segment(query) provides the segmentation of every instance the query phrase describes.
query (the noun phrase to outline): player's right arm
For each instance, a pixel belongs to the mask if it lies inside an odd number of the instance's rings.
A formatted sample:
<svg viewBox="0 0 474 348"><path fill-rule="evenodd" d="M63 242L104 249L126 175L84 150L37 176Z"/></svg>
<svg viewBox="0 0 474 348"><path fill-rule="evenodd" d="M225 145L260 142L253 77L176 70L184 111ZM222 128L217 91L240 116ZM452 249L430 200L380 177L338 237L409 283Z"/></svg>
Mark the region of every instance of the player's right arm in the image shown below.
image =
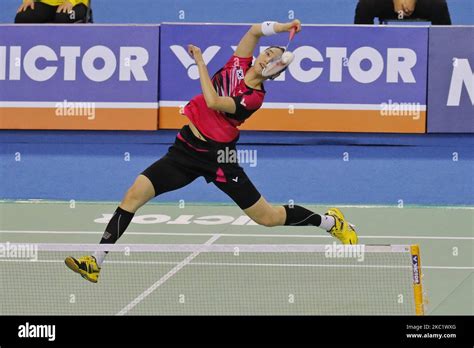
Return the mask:
<svg viewBox="0 0 474 348"><path fill-rule="evenodd" d="M293 27L297 28L296 32L299 32L301 29L301 22L296 19L291 22L286 23L282 23L266 22L252 25L245 35L241 39L235 52L235 56L243 58L252 57L255 49L260 39L264 34L262 30L262 25L265 26L265 25L269 26L274 24L273 28L276 33L289 32Z"/></svg>

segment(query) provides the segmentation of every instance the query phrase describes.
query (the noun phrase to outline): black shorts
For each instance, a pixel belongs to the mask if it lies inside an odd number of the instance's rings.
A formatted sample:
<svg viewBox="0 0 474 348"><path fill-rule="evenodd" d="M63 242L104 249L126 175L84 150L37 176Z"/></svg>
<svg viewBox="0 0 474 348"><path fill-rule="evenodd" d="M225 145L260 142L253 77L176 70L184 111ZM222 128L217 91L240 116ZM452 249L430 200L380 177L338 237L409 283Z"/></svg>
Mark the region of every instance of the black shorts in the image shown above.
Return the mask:
<svg viewBox="0 0 474 348"><path fill-rule="evenodd" d="M213 183L224 192L242 209L249 208L259 200L261 195L252 183L238 163L227 163L223 161L219 161L222 157L222 151L236 151L235 143L219 143L211 141L203 141L194 136L189 126L184 126L176 138L174 145L169 148L168 153L141 173L151 181L155 190L155 196L186 186L200 176L204 177L207 183Z"/></svg>

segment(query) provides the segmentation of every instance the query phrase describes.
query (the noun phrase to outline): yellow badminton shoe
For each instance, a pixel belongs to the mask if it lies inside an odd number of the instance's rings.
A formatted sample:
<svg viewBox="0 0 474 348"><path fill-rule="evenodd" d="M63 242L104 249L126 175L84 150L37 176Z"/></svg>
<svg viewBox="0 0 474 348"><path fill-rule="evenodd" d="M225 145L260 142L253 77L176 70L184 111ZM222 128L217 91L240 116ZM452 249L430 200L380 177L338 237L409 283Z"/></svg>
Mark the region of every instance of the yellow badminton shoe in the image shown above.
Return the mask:
<svg viewBox="0 0 474 348"><path fill-rule="evenodd" d="M99 272L100 274L100 268L97 263L95 258L92 256L85 256L75 259L74 257L68 256L65 260L65 265L73 271L79 274L84 278L91 282L96 283L98 282Z"/></svg>
<svg viewBox="0 0 474 348"><path fill-rule="evenodd" d="M354 225L353 225L346 221L344 216L340 210L336 208L331 208L324 214L331 216L335 219L335 224L332 229L328 231L332 236L340 240L344 244L358 244L358 237L354 229Z"/></svg>

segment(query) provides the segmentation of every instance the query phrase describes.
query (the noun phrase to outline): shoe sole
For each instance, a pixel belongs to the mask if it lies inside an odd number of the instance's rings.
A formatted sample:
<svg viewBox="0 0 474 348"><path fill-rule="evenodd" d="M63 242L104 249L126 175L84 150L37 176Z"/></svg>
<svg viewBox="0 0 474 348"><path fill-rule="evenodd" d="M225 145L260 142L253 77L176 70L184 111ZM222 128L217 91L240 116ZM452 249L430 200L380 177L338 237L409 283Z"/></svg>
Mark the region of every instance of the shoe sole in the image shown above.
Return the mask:
<svg viewBox="0 0 474 348"><path fill-rule="evenodd" d="M65 262L66 266L74 272L79 274L85 279L93 283L97 283L97 280L93 279L90 278L87 273L82 270L78 267L76 263L72 257L67 257L65 260Z"/></svg>

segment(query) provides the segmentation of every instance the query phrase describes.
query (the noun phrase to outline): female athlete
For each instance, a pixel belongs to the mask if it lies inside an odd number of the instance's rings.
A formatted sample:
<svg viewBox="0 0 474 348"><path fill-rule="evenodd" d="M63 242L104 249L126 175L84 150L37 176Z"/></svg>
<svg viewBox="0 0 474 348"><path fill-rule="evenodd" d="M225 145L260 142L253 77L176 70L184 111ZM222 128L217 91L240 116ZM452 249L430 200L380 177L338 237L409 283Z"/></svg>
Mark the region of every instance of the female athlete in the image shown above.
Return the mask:
<svg viewBox="0 0 474 348"><path fill-rule="evenodd" d="M345 244L357 244L358 238L352 225L347 222L338 208L331 208L323 216L298 205L270 205L252 183L238 163L219 163L218 152L224 149L236 151L235 147L239 136L238 126L242 123L261 107L265 96L264 81L275 76L265 77L262 73L266 66L282 56L284 49L273 45L261 53L252 65L253 53L261 37L290 31L295 27L297 33L301 31L301 24L298 19L288 23L267 22L253 25L242 38L234 54L211 79L199 48L193 45L188 45L188 51L198 67L202 94L196 96L186 105L183 111L190 123L181 129L167 154L142 172L128 190L107 226L101 240L101 244L114 244L126 230L136 211L147 202L160 194L181 188L189 184L201 176L224 192L255 222L264 226L315 226L320 227ZM77 258L67 257L65 261L68 267L91 282L97 282L107 251L97 251L93 255Z"/></svg>

